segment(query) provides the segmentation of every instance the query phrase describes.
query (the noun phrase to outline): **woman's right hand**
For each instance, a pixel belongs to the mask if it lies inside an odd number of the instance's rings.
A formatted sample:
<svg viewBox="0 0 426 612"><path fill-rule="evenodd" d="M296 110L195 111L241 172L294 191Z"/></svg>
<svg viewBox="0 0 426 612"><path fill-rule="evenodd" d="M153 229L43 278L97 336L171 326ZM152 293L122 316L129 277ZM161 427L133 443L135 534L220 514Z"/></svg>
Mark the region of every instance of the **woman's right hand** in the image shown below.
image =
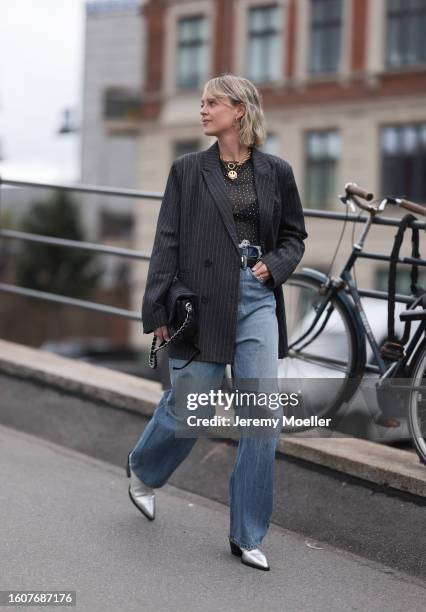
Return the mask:
<svg viewBox="0 0 426 612"><path fill-rule="evenodd" d="M168 328L167 326L162 326L160 327L159 327L154 330L154 334L161 342L166 341L170 339Z"/></svg>

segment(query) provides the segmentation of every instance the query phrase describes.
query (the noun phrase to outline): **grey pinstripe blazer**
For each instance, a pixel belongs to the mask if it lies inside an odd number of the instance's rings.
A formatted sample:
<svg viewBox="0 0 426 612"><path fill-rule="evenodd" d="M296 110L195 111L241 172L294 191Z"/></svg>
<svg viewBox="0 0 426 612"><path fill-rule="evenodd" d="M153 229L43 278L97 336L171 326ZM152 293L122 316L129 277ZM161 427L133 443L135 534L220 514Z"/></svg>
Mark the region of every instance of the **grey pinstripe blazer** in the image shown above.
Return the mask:
<svg viewBox="0 0 426 612"><path fill-rule="evenodd" d="M195 360L233 363L239 291L240 265L238 242L231 204L220 165L218 143L216 142L205 151L185 155L175 160L171 168L160 210L142 306L142 320L144 333L150 333L157 327L168 324L164 303L166 293L176 273L199 297L199 341L200 353ZM268 266L271 276L267 283L275 295L279 334L279 358L288 354L285 312L282 285L289 277L301 259L304 251L304 240L307 236L301 203L291 166L280 158L253 148L253 164L260 216L260 234L264 255L262 259ZM193 349L181 343L171 342L169 356L188 360Z"/></svg>

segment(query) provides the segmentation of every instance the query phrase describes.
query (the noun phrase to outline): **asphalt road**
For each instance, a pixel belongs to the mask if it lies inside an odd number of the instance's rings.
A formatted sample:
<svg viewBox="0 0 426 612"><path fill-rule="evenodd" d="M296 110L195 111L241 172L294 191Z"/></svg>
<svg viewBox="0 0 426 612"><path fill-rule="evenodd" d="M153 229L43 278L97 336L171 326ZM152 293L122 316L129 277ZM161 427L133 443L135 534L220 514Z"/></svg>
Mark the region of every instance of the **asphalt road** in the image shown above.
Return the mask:
<svg viewBox="0 0 426 612"><path fill-rule="evenodd" d="M127 482L119 468L9 428L0 427L0 526L1 590L76 591L76 609L87 612L128 612L144 610L151 612L217 611L252 612L261 608L273 612L288 611L343 612L351 610L374 612L423 611L426 605L426 589L418 581L384 566L327 546L312 548L298 535L273 525L264 540L272 570L266 573L245 566L229 552L227 542L228 514L225 507L191 494L181 495L177 489L167 485L158 492L158 513L154 522L147 521L129 502L126 494Z"/></svg>
<svg viewBox="0 0 426 612"><path fill-rule="evenodd" d="M426 576L425 500L366 483L339 473L288 457L276 460L276 504L272 520L275 524L313 541L317 541L359 555L367 560L380 563L424 580ZM147 421L141 416L26 380L0 375L0 423L27 432L119 467L124 468L128 451L134 446ZM233 443L200 438L190 455L169 480L169 484L224 504L228 503L228 481L235 457L236 447Z"/></svg>

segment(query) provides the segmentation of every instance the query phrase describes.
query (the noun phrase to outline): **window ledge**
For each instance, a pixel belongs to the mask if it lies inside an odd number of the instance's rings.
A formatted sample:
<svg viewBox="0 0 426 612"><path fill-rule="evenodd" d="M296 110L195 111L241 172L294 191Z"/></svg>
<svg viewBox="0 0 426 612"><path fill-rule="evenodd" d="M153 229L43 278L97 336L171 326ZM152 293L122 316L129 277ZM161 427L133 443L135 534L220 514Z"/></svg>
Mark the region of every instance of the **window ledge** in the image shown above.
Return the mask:
<svg viewBox="0 0 426 612"><path fill-rule="evenodd" d="M380 73L381 75L385 75L398 74L396 75L411 73L426 72L426 62L422 62L424 63L419 63L402 66L384 66Z"/></svg>
<svg viewBox="0 0 426 612"><path fill-rule="evenodd" d="M426 63L421 63L423 64L418 64L406 66L396 67L389 67L385 66L371 70L366 71L366 74L371 77L378 78L389 76L403 76L409 74L417 74L426 72Z"/></svg>
<svg viewBox="0 0 426 612"><path fill-rule="evenodd" d="M138 118L131 118L113 119L109 118L104 120L104 127L106 132L112 134L123 134L138 135L140 130L140 126L141 120Z"/></svg>
<svg viewBox="0 0 426 612"><path fill-rule="evenodd" d="M313 73L306 73L306 76L307 80L313 81L318 80L335 80L342 76L343 73L338 71L329 71L331 72Z"/></svg>
<svg viewBox="0 0 426 612"><path fill-rule="evenodd" d="M350 83L354 76L359 80L359 74L343 72L338 72L336 73L326 73L319 75L314 75L306 74L302 76L295 75L291 80L287 81L288 85L294 88L305 88L311 86L326 84L336 84L344 85Z"/></svg>
<svg viewBox="0 0 426 612"><path fill-rule="evenodd" d="M256 82L253 81L256 87L261 90L271 89L271 90L275 89L279 89L284 87L288 85L288 79L281 77L272 81L268 81Z"/></svg>

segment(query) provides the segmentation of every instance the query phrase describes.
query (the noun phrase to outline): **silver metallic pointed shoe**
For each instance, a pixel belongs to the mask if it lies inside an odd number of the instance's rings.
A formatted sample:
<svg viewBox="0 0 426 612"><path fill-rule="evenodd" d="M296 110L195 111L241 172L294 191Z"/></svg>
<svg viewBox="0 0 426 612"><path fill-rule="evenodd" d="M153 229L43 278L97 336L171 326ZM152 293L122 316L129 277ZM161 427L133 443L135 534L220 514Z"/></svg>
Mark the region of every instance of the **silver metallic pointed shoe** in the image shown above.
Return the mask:
<svg viewBox="0 0 426 612"><path fill-rule="evenodd" d="M232 554L236 556L241 557L241 562L244 564L254 568L266 571L269 571L270 569L267 559L263 552L258 548L256 548L249 550L242 549L236 544L229 539Z"/></svg>
<svg viewBox="0 0 426 612"><path fill-rule="evenodd" d="M155 492L153 488L149 487L142 482L130 468L130 452L127 460L126 471L127 475L130 479L130 483L128 493L129 493L129 497L132 502L138 509L142 513L151 521L155 519Z"/></svg>

